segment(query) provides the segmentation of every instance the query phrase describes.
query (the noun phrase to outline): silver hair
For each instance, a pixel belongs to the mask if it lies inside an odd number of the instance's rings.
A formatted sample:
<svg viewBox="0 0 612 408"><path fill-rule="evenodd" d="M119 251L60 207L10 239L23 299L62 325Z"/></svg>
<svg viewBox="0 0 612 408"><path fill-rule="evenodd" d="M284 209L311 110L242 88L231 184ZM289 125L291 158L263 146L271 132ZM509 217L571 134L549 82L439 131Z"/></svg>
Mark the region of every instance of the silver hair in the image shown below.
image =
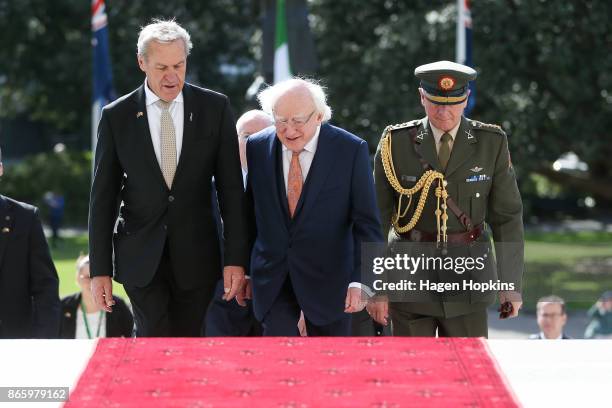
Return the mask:
<svg viewBox="0 0 612 408"><path fill-rule="evenodd" d="M171 20L164 20L154 19L153 22L143 27L140 32L137 44L137 55L146 58L150 42L155 41L161 43L170 43L177 40L183 41L185 49L185 55L188 56L193 46L188 32L173 19Z"/></svg>
<svg viewBox="0 0 612 408"><path fill-rule="evenodd" d="M323 115L323 122L329 121L332 116L332 109L327 103L327 96L323 87L314 80L295 77L278 83L268 87L259 93L257 98L263 110L272 116L274 107L279 98L289 91L301 86L305 87L309 92L314 102L316 111Z"/></svg>

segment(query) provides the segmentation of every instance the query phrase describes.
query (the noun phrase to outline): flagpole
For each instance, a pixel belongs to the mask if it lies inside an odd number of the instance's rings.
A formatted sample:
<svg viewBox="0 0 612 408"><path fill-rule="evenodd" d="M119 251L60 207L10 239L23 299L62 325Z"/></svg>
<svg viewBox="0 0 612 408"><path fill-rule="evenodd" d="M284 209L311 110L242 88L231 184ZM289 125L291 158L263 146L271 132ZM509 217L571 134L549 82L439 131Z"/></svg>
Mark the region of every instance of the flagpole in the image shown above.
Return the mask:
<svg viewBox="0 0 612 408"><path fill-rule="evenodd" d="M472 51L472 21L470 0L457 0L457 14L456 41L456 62L462 64L469 66L473 68ZM469 83L470 94L466 107L464 111L464 115L468 116L474 108L476 99L476 93L475 82L473 81Z"/></svg>
<svg viewBox="0 0 612 408"><path fill-rule="evenodd" d="M457 0L457 12L456 39L456 62L460 64L465 64L465 22L464 18L465 14L465 5L464 0Z"/></svg>

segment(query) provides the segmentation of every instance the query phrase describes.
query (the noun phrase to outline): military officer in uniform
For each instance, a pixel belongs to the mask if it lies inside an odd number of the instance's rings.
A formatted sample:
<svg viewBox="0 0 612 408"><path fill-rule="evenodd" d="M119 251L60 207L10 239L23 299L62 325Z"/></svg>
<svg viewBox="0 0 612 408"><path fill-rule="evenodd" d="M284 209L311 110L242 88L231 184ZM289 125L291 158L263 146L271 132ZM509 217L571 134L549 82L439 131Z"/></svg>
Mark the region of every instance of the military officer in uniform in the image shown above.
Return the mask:
<svg viewBox="0 0 612 408"><path fill-rule="evenodd" d="M500 127L468 119L462 115L469 96L468 82L476 78L476 71L467 66L447 61L440 61L416 67L415 76L420 80L419 95L426 114L426 118L386 127L375 155L375 181L382 226L390 248L397 243L416 243L440 247L452 244L468 247L482 245L490 256L486 272L493 282L512 282L515 290L496 291L484 296L440 297L435 301L399 301L383 296L368 306L369 313L379 322L387 325L390 316L394 336L439 336L486 337L488 332L486 307L494 302L496 295L507 310L504 317L515 317L522 304L520 292L523 269L523 236L522 203L508 149L507 136ZM495 252L491 249L490 234L495 242Z"/></svg>

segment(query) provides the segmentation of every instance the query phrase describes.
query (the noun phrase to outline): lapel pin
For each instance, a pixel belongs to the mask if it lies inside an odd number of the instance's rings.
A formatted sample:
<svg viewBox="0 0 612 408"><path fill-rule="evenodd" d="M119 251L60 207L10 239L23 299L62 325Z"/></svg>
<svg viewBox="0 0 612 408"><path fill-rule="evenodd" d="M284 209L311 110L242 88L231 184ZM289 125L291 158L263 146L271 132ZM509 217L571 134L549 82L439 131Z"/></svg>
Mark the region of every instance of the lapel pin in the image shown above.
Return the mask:
<svg viewBox="0 0 612 408"><path fill-rule="evenodd" d="M422 140L423 140L424 133L425 132L421 130L417 135L417 139Z"/></svg>
<svg viewBox="0 0 612 408"><path fill-rule="evenodd" d="M136 115L137 118L139 118L143 116L144 115L142 111L139 111Z"/></svg>
<svg viewBox="0 0 612 408"><path fill-rule="evenodd" d="M475 137L471 134L471 130L468 129L466 132L467 136L468 141L469 140L474 138Z"/></svg>
<svg viewBox="0 0 612 408"><path fill-rule="evenodd" d="M473 172L477 173L483 170L483 168L478 166L475 167L471 169L469 169Z"/></svg>
<svg viewBox="0 0 612 408"><path fill-rule="evenodd" d="M193 114L194 113L190 112L190 117L189 118L190 122L192 122Z"/></svg>
<svg viewBox="0 0 612 408"><path fill-rule="evenodd" d="M3 228L2 229L2 233L8 233L10 232L10 228L6 227L5 227Z"/></svg>

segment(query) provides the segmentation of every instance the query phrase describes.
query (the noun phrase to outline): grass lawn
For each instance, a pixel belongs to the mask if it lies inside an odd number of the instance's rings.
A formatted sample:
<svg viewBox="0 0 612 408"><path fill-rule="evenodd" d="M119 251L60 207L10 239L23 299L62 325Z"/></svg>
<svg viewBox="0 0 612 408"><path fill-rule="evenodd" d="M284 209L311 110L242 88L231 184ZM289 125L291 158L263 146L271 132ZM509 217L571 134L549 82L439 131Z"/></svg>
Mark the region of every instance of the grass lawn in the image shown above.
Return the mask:
<svg viewBox="0 0 612 408"><path fill-rule="evenodd" d="M526 269L524 277L524 290L525 308L533 310L538 297L550 294L556 294L565 298L570 309L585 309L591 306L603 291L612 289L612 233L588 232L579 232L575 233L526 233ZM75 280L75 262L79 254L87 252L87 234L64 239L52 253L60 279L60 295L64 296L79 290ZM114 282L114 294L127 299L123 286Z"/></svg>
<svg viewBox="0 0 612 408"><path fill-rule="evenodd" d="M561 296L567 301L569 309L587 309L594 303L604 290L612 290L612 233L602 232L590 232L586 231L571 233L527 233L525 254L526 258L523 295L526 309L534 309L538 298L545 295L554 294Z"/></svg>

